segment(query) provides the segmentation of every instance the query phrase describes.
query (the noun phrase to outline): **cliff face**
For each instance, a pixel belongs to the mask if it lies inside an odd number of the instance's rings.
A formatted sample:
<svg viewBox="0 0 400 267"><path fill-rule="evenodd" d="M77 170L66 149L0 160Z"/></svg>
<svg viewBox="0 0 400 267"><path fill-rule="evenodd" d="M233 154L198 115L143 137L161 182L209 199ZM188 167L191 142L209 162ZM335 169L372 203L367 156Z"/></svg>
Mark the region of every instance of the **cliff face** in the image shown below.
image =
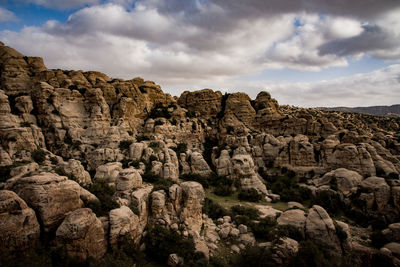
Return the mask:
<svg viewBox="0 0 400 267"><path fill-rule="evenodd" d="M299 201L296 191L308 191L316 205L306 215L286 211L281 215L295 220L280 220L298 227L302 235L342 256L347 247L360 249L360 245L351 243L351 232L346 240L338 237L344 223L333 221L325 210L333 208L319 197L327 195L340 202L341 207L368 220L379 220L385 226L400 221L400 124L399 119L281 106L266 92L260 92L254 101L244 93L224 94L207 89L194 92L185 92L177 99L165 93L153 82L137 78L130 80L113 79L102 73L77 71L48 70L40 58L25 57L13 49L0 44L0 164L3 176L0 185L0 227L0 237L11 249L22 250L38 240L40 235L54 236L54 244L65 247L69 255L83 261L91 257L100 259L106 251L107 246L116 247L127 238L139 247L148 228L154 225L160 225L194 239L196 249L208 257L218 254L219 239L233 238L237 244L231 251L239 251L247 245L260 241L247 226L225 216L218 224L207 217L202 207L205 194L203 186L196 182L180 182L184 179L195 179L205 185L220 186L219 180L231 191L243 193L256 192L264 201L257 209L265 212L267 201ZM278 265L297 254L299 246L296 240L283 239L271 247ZM99 184L111 188L110 199L115 205L102 213L97 213L93 203L103 203L105 199L96 189ZM390 256L395 263L397 255L392 248ZM278 179L288 179L292 180L284 185ZM21 224L25 217L30 223ZM170 258L179 262L179 256Z"/></svg>

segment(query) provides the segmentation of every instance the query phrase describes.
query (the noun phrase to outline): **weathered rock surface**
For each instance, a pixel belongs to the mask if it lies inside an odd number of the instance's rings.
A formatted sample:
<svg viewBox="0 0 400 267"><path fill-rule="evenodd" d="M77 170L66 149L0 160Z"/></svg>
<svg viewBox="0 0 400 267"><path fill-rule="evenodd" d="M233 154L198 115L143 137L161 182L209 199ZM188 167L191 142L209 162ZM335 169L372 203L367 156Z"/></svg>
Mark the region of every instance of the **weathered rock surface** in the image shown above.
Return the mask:
<svg viewBox="0 0 400 267"><path fill-rule="evenodd" d="M63 246L68 254L68 255L81 261L84 261L90 258L97 259L97 260L103 257L107 249L107 243L101 222L91 210L87 208L82 208L74 211L66 217L62 223L58 228L56 232L56 241L58 246Z"/></svg>
<svg viewBox="0 0 400 267"><path fill-rule="evenodd" d="M85 203L98 200L95 196L81 187L75 181L69 180L65 177L59 176L52 173L41 173L41 174L33 176L14 179L9 180L6 185L6 188L14 191L32 207L36 210L38 217L42 224L44 231L54 231L67 215L73 211L84 206Z"/></svg>
<svg viewBox="0 0 400 267"><path fill-rule="evenodd" d="M4 249L15 250L21 250L28 249L36 243L39 239L40 233L40 227L34 211L26 205L25 201L19 197L16 193L6 190L0 190L0 244L1 242L0 250Z"/></svg>

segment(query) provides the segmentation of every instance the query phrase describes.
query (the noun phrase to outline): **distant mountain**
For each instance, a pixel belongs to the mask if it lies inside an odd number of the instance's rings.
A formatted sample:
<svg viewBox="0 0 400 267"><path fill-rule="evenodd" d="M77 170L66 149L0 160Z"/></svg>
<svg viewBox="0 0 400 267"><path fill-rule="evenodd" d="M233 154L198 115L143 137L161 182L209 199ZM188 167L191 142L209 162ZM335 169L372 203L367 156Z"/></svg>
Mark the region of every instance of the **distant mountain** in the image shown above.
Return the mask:
<svg viewBox="0 0 400 267"><path fill-rule="evenodd" d="M400 104L395 104L397 105L385 106L380 106L360 107L356 107L352 108L348 107L335 107L329 108L323 107L319 108L326 111L337 111L344 112L359 113L373 115L379 116L400 117Z"/></svg>

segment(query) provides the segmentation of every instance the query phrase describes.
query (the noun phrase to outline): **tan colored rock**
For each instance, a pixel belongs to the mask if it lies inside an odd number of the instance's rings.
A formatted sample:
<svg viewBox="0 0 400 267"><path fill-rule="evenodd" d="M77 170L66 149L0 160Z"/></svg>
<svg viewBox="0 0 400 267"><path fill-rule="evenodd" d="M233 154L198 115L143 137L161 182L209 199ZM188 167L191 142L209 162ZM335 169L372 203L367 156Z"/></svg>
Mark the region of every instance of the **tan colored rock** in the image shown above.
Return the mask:
<svg viewBox="0 0 400 267"><path fill-rule="evenodd" d="M363 179L363 178L358 172L345 169L346 168L341 168L334 170L327 173L321 178L316 180L317 186L328 185L332 183L336 184L339 191L343 193L346 196L356 192L359 186Z"/></svg>
<svg viewBox="0 0 400 267"><path fill-rule="evenodd" d="M231 113L236 117L248 127L249 127L254 124L254 120L256 115L256 111L254 109L251 105L249 96L244 93L234 93L229 95L227 101L226 100L225 114Z"/></svg>
<svg viewBox="0 0 400 267"><path fill-rule="evenodd" d="M341 255L342 253L339 239L336 234L336 229L333 221L330 217L328 213L321 207L315 204L309 211L306 221L306 237L314 242L319 245L328 249L330 249L331 253Z"/></svg>
<svg viewBox="0 0 400 267"><path fill-rule="evenodd" d="M377 206L377 210L380 211L386 206L390 199L391 193L389 185L386 182L384 178L376 177L369 177L361 182L360 186L366 191L373 194L374 200ZM369 207L367 208L371 208L373 207Z"/></svg>
<svg viewBox="0 0 400 267"><path fill-rule="evenodd" d="M139 221L139 227L140 231L144 230L147 224L149 215L149 195L153 188L152 184L147 186L143 187L136 190L132 192L131 197L131 206L135 212L137 212L138 217Z"/></svg>
<svg viewBox="0 0 400 267"><path fill-rule="evenodd" d="M133 189L138 188L142 186L142 178L138 171L132 167L129 167L131 168L121 170L115 183L116 185L116 190L119 191L129 191Z"/></svg>
<svg viewBox="0 0 400 267"><path fill-rule="evenodd" d="M122 171L122 164L119 162L110 162L112 163L107 163L98 167L96 170L96 174L95 175L94 180L102 179L106 181L108 183L112 185L115 185L115 181L116 181L119 175L120 171Z"/></svg>
<svg viewBox="0 0 400 267"><path fill-rule="evenodd" d="M231 174L232 172L232 164L231 159L229 153L230 152L226 150L222 150L219 158L215 160L216 170L218 176L227 176Z"/></svg>
<svg viewBox="0 0 400 267"><path fill-rule="evenodd" d="M89 185L92 183L91 178L89 173L85 170L80 161L73 159L71 159L67 162L65 162L61 164L61 166L66 173L72 175L77 182L85 186Z"/></svg>
<svg viewBox="0 0 400 267"><path fill-rule="evenodd" d="M204 199L205 195L204 189L203 189L202 185L196 182L185 182L180 184L182 190L183 208L180 214L180 220L187 223L189 229L195 231L200 232L202 223L202 203Z"/></svg>
<svg viewBox="0 0 400 267"><path fill-rule="evenodd" d="M14 191L32 207L36 210L38 217L42 223L44 231L47 232L55 230L58 226L68 214L77 209L83 207L84 203L98 200L95 196L81 187L74 181L66 179L68 178L51 173L42 173L38 175L7 180L6 188Z"/></svg>
<svg viewBox="0 0 400 267"><path fill-rule="evenodd" d="M254 163L252 157L249 155L236 155L232 156L233 172L231 176L233 180L235 180L239 182L241 189L246 190L253 189L257 190L260 194L267 194L267 190L265 185L262 182L260 175L256 173Z"/></svg>
<svg viewBox="0 0 400 267"><path fill-rule="evenodd" d="M201 90L192 92L186 91L182 93L178 100L178 104L183 107L193 112L198 112L202 116L215 116L221 109L222 93L219 91L215 92L210 89L205 89Z"/></svg>
<svg viewBox="0 0 400 267"><path fill-rule="evenodd" d="M12 250L23 250L28 249L36 243L39 239L40 233L40 227L34 211L26 205L25 201L20 198L16 193L6 190L0 190L0 242L1 244L0 251L5 248Z"/></svg>
<svg viewBox="0 0 400 267"><path fill-rule="evenodd" d="M255 207L260 213L260 217L263 218L271 218L275 219L278 215L282 213L282 211L280 211L271 207L272 206L260 205L256 205Z"/></svg>
<svg viewBox="0 0 400 267"><path fill-rule="evenodd" d="M207 175L211 174L211 170L207 163L202 156L203 155L197 152L193 152L190 156L190 161L191 169L192 173L197 174L204 176L209 176Z"/></svg>
<svg viewBox="0 0 400 267"><path fill-rule="evenodd" d="M67 216L58 228L56 232L56 242L58 246L63 246L70 257L74 257L81 261L85 261L90 258L98 260L102 258L107 249L107 242L105 239L102 223L90 209L86 208L82 208L76 210Z"/></svg>
<svg viewBox="0 0 400 267"><path fill-rule="evenodd" d="M123 241L123 237L133 241L137 246L140 240L139 221L138 216L133 213L128 207L122 205L122 207L110 211L109 218L110 216L110 227L109 240L110 246L115 248L118 247L118 242Z"/></svg>
<svg viewBox="0 0 400 267"><path fill-rule="evenodd" d="M297 209L291 209L293 210L288 210L284 212L278 217L277 221L279 225L290 225L296 227L300 232L304 234L306 219L305 213L303 210Z"/></svg>

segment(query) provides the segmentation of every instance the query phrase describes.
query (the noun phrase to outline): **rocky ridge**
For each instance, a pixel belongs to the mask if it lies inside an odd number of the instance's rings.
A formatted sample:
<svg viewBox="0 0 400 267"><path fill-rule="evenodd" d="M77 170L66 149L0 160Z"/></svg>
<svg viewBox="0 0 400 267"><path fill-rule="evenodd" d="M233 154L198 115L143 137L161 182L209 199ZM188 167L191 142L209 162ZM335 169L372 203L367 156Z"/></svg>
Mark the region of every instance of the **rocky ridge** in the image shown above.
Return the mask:
<svg viewBox="0 0 400 267"><path fill-rule="evenodd" d="M282 106L266 92L260 92L254 101L244 93L223 94L209 89L184 93L178 98L164 93L156 83L137 78L131 80L113 79L99 72L48 70L41 58L24 56L10 47L0 44L0 164L1 168L0 195L0 230L1 250L8 249L11 253L22 252L39 241L49 248L62 247L69 256L83 262L89 259L101 260L107 251L123 248L128 243L140 251L152 251L152 231L168 231L192 242L193 248L211 263L227 251L233 255L244 255L251 246L269 252L274 265L286 265L296 260L301 262L302 249L309 245L303 240L308 240L333 256L345 259L354 252L359 266L365 263L372 264L379 257L399 267L399 241L396 226L400 220L400 123L398 119ZM231 194L245 200L260 201L258 205L248 202L241 203L250 210L255 209L257 214L251 216L240 208L232 206L232 212L222 211L215 215L215 203L209 204L210 196ZM177 251L172 251L164 262L173 266L193 262ZM300 201L291 208L274 209L269 202L283 202ZM339 211L345 219L335 220Z"/></svg>

